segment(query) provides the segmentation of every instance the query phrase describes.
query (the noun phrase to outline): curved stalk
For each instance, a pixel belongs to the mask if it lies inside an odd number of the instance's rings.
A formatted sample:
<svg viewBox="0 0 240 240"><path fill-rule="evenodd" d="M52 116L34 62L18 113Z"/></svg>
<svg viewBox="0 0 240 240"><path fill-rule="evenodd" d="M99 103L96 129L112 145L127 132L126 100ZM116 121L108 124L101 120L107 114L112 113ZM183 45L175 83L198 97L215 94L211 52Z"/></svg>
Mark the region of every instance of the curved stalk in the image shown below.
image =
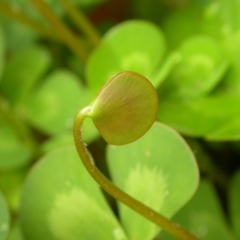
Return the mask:
<svg viewBox="0 0 240 240"><path fill-rule="evenodd" d="M79 111L74 121L73 132L75 144L80 158L81 158L83 164L87 170L90 174L101 187L107 192L115 198L120 201L127 206L137 212L157 225L170 234L174 236L178 239L185 240L197 240L197 238L182 228L178 225L172 222L166 218L162 215L148 207L121 190L110 181L99 171L94 162L83 142L81 131L84 119L91 116L91 106L88 106Z"/></svg>
<svg viewBox="0 0 240 240"><path fill-rule="evenodd" d="M84 15L81 10L81 9L75 7L71 1L67 0L61 0L61 3L64 7L66 11L73 21L78 29L82 32L87 36L89 41L90 41L92 46L94 47L99 44L101 38L97 31L95 29L90 22Z"/></svg>
<svg viewBox="0 0 240 240"><path fill-rule="evenodd" d="M45 17L52 28L65 43L79 58L82 62L86 63L88 54L85 50L85 48L84 43L82 39L76 37L69 29L53 12L43 0L31 0L32 3L39 12Z"/></svg>
<svg viewBox="0 0 240 240"><path fill-rule="evenodd" d="M24 25L34 30L47 37L52 39L57 40L56 35L49 29L45 27L45 26L26 15L22 12L19 10L12 7L8 4L4 3L0 3L0 12L7 16L20 22Z"/></svg>

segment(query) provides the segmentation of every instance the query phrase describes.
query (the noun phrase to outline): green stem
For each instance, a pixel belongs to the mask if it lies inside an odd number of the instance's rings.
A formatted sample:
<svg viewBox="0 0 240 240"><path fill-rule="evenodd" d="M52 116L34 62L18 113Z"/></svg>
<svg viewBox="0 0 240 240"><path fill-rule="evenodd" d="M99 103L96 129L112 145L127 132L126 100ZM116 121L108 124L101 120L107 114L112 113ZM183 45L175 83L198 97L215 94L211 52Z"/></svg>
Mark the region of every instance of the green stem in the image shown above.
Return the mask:
<svg viewBox="0 0 240 240"><path fill-rule="evenodd" d="M99 44L101 37L92 25L84 15L80 9L76 10L78 9L68 0L61 0L61 2L67 12L72 19L75 23L79 30L83 32L88 38L92 46L95 46Z"/></svg>
<svg viewBox="0 0 240 240"><path fill-rule="evenodd" d="M0 95L0 114L5 123L17 134L20 139L24 141L27 147L33 152L35 153L37 144L34 137L33 137L31 132L27 126L21 121L18 118L13 115L8 106L8 104Z"/></svg>
<svg viewBox="0 0 240 240"><path fill-rule="evenodd" d="M170 54L159 68L157 72L152 76L153 82L152 82L155 88L158 88L161 84L166 78L169 74L174 66L181 60L181 56L179 52L172 52Z"/></svg>
<svg viewBox="0 0 240 240"><path fill-rule="evenodd" d="M20 22L26 26L34 30L47 37L54 39L56 39L56 37L52 32L52 31L44 26L38 22L29 17L22 12L15 8L10 6L9 5L4 3L0 3L0 12L7 16Z"/></svg>
<svg viewBox="0 0 240 240"><path fill-rule="evenodd" d="M85 146L82 139L81 131L84 119L91 116L91 106L89 106L79 111L75 119L73 128L73 132L75 144L80 158L81 158L82 162L87 170L96 181L102 188L116 199L117 199L132 209L159 226L164 230L179 239L184 240L197 240L197 238L192 235L188 232L179 226L169 220L162 215L153 210L132 197L124 192L116 186L110 181L99 171L94 162L91 156Z"/></svg>
<svg viewBox="0 0 240 240"><path fill-rule="evenodd" d="M78 56L80 60L86 63L88 54L86 53L84 45L84 41L74 35L65 24L61 22L61 21L53 12L44 2L43 0L31 0L32 3L35 7L47 20L51 26L56 32L58 35L74 53Z"/></svg>

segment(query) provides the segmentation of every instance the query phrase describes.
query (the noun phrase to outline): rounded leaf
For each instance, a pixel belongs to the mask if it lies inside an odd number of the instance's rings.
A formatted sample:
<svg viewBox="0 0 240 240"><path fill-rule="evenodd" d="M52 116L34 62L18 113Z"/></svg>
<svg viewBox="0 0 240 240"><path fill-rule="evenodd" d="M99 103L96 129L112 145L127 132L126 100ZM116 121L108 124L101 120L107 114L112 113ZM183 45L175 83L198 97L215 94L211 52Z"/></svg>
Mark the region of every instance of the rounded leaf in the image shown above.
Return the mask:
<svg viewBox="0 0 240 240"><path fill-rule="evenodd" d="M142 20L129 20L119 24L110 29L103 37L100 45L92 51L89 57L88 63L86 67L86 80L90 89L94 92L97 93L106 82L114 73L124 71L131 71L136 72L148 78L151 76L161 63L166 52L166 43L164 34L158 26L148 21ZM108 59L108 61L103 63L103 59Z"/></svg>
<svg viewBox="0 0 240 240"><path fill-rule="evenodd" d="M186 143L178 133L169 127L156 121L145 136L132 144L121 146L108 146L107 151L107 161L110 173L115 184L124 191L139 201L145 204L160 213L169 218L181 208L193 195L197 187L199 178L199 174L194 155ZM127 234L131 240L149 240L154 238L160 229L152 223L138 215L137 213L120 203L119 206L119 216Z"/></svg>
<svg viewBox="0 0 240 240"><path fill-rule="evenodd" d="M88 239L93 240L128 240L124 232L106 201L99 187L91 177L79 160L75 147L65 147L52 152L45 156L33 167L28 176L24 185L22 195L20 213L20 223L24 239L45 240L84 240Z"/></svg>
<svg viewBox="0 0 240 240"><path fill-rule="evenodd" d="M94 123L105 140L109 143L115 145L120 145L129 143L135 141L148 131L155 120L158 108L158 96L152 84L144 77L134 72L122 72L110 78L110 79L99 93L95 101L93 102L90 117L92 117Z"/></svg>

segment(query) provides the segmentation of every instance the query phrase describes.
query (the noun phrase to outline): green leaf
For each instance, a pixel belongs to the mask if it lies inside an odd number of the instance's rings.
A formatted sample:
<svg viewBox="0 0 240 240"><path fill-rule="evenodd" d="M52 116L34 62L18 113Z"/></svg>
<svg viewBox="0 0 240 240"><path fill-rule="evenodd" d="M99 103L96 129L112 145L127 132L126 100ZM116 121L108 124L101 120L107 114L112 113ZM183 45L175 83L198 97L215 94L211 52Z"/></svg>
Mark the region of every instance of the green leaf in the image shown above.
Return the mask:
<svg viewBox="0 0 240 240"><path fill-rule="evenodd" d="M220 126L216 129L210 132L206 135L206 137L208 140L227 141L239 140L240 138L240 116L238 112L238 115L234 116L231 118L230 118ZM240 102L239 102L235 104L240 106Z"/></svg>
<svg viewBox="0 0 240 240"><path fill-rule="evenodd" d="M59 134L67 130L72 129L72 125L74 117L76 113L79 108L84 107L91 101L93 97L86 88L85 88L80 84L80 80L75 75L70 72L63 70L57 70L48 76L35 92L33 92L26 110L30 122L36 127L40 130L50 135ZM94 126L91 126L89 131L95 133Z"/></svg>
<svg viewBox="0 0 240 240"><path fill-rule="evenodd" d="M180 100L172 99L166 99L162 101L158 116L157 118L167 124L173 127L182 133L187 135L196 137L199 136L205 136L210 138L211 134L227 125L231 120L239 115L240 107L240 96L237 94L227 95L218 95L201 98ZM239 132L228 132L232 134L232 140Z"/></svg>
<svg viewBox="0 0 240 240"><path fill-rule="evenodd" d="M13 225L13 226L10 231L9 236L7 240L26 240L24 239L23 238L20 227L18 222L15 222Z"/></svg>
<svg viewBox="0 0 240 240"><path fill-rule="evenodd" d="M197 1L190 1L187 6L171 12L168 14L166 16L163 20L162 27L166 36L167 42L170 49L174 49L178 48L181 43L185 40L195 35L199 34L199 17L201 14L202 7L201 6Z"/></svg>
<svg viewBox="0 0 240 240"><path fill-rule="evenodd" d="M18 214L19 209L19 205L22 187L23 182L26 176L26 175L28 168L18 168L20 169L16 169L9 171L1 172L0 177L0 188L4 194L9 207L9 209L14 215Z"/></svg>
<svg viewBox="0 0 240 240"><path fill-rule="evenodd" d="M0 142L0 157L1 155L0 162L0 171L3 171L15 169L25 165L29 163L30 159L31 153L27 146L22 142L21 141L9 127L4 124L0 116L0 133L1 139L5 139L1 141Z"/></svg>
<svg viewBox="0 0 240 240"><path fill-rule="evenodd" d="M237 93L239 94L240 90L240 80L239 82L240 75L240 71L239 67L240 63L239 57L240 51L240 31L237 31L233 33L228 35L223 41L223 45L227 54L227 56L231 64L230 68L222 83L221 82L220 90L224 92Z"/></svg>
<svg viewBox="0 0 240 240"><path fill-rule="evenodd" d="M4 61L5 49L5 42L4 33L3 33L1 25L0 26L0 81L1 83L1 78L4 65Z"/></svg>
<svg viewBox="0 0 240 240"><path fill-rule="evenodd" d="M160 123L156 122L148 132L140 139L134 143L118 147L114 146L108 146L107 153L108 162L111 175L116 185L129 194L140 201L169 218L187 202L193 195L197 187L199 175L193 154L182 138L172 129ZM158 227L122 204L119 204L120 216L123 226L131 240L151 240L159 231Z"/></svg>
<svg viewBox="0 0 240 240"><path fill-rule="evenodd" d="M226 71L228 66L228 62L221 46L217 41L207 36L198 36L187 39L180 47L179 52L182 59L173 69L169 77L165 82L165 86L164 91L168 91L170 95L176 96L189 97L198 97L206 94L213 90L218 83L221 79L223 75Z"/></svg>
<svg viewBox="0 0 240 240"><path fill-rule="evenodd" d="M5 240L7 237L9 231L10 225L10 218L6 202L5 201L3 194L0 191L0 238L1 240Z"/></svg>
<svg viewBox="0 0 240 240"><path fill-rule="evenodd" d="M150 22L139 20L130 20L117 25L108 32L103 38L101 45L93 51L89 58L86 70L88 85L96 94L110 77L118 72L125 71L134 71L146 77L149 77L151 73L155 70L162 60L166 50L166 46L164 36L161 30L155 25Z"/></svg>
<svg viewBox="0 0 240 240"><path fill-rule="evenodd" d="M90 116L93 120L94 123L105 140L109 143L115 145L120 145L129 143L134 141L146 133L155 120L158 109L158 97L154 88L148 80L139 74L131 72L122 72L112 77L102 89L92 105L92 108Z"/></svg>
<svg viewBox="0 0 240 240"><path fill-rule="evenodd" d="M17 21L14 21L6 16L2 15L0 15L0 20L5 36L6 42L6 46L9 52L12 53L23 50L25 50L34 45L36 41L38 36L37 32ZM10 1L8 0L4 0L8 2ZM2 3L3 0L1 0Z"/></svg>
<svg viewBox="0 0 240 240"><path fill-rule="evenodd" d="M240 4L238 0L230 0L232 1L224 0L210 0L204 10L201 21L201 27L202 31L206 32L206 33L218 38L222 37L226 37L229 34L238 30L239 30L240 26L240 19L238 11L239 11L240 5Z"/></svg>
<svg viewBox="0 0 240 240"><path fill-rule="evenodd" d="M162 63L152 74L149 78L151 82L156 89L159 88L159 87L167 77L175 66L176 65L181 61L181 55L180 53L176 51L177 52L171 52Z"/></svg>
<svg viewBox="0 0 240 240"><path fill-rule="evenodd" d="M70 240L88 239L95 240L103 239L106 240L128 240L113 214L104 197L99 187L85 169L81 163L74 146L60 149L49 154L42 158L36 166L31 171L26 180L23 191L23 195L21 203L20 219L24 237L27 239L44 240Z"/></svg>
<svg viewBox="0 0 240 240"><path fill-rule="evenodd" d="M232 222L233 227L236 234L239 239L240 237L240 231L239 227L240 225L240 204L239 206L240 198L240 194L239 190L240 186L240 171L238 170L233 177L230 187L229 198L230 203L229 206L230 214Z"/></svg>
<svg viewBox="0 0 240 240"><path fill-rule="evenodd" d="M8 63L4 72L0 86L3 95L7 98L9 102L13 105L19 104L19 102L24 100L24 97L29 93L33 86L36 82L43 74L49 67L50 63L51 63L49 54L46 50L39 47L34 47L29 49L22 51L17 52L11 59Z"/></svg>
<svg viewBox="0 0 240 240"><path fill-rule="evenodd" d="M173 218L173 220L194 234L201 240L211 240L215 239L228 240L234 240L233 236L229 229L219 201L216 193L211 183L207 181L201 181L198 190L189 203L180 210ZM173 239L170 235L166 235L160 239L164 240Z"/></svg>

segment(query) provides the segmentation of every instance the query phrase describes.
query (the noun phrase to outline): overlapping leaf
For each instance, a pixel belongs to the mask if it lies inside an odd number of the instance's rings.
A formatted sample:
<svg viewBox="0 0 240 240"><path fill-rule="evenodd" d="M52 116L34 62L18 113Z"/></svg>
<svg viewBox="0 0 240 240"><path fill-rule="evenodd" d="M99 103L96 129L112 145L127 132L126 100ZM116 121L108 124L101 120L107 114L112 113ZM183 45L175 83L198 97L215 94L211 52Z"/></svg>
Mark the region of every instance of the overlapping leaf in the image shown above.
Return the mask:
<svg viewBox="0 0 240 240"><path fill-rule="evenodd" d="M103 38L102 42L99 47L94 50L90 56L86 71L87 71L87 80L90 87L96 94L100 89L111 76L122 71L131 71L136 72L148 78L160 63L166 51L166 46L164 36L161 30L155 25L149 22L141 20L130 20L132 21L127 21L116 26L107 33Z"/></svg>
<svg viewBox="0 0 240 240"><path fill-rule="evenodd" d="M155 210L160 212L167 217L170 217L186 203L192 196L198 184L198 172L195 160L190 150L184 141L175 131L164 125L159 123L155 123L146 135L134 143L118 147L112 146L108 146L108 161L112 177L115 183L122 189L132 196ZM150 240L159 232L159 228L125 206L119 203L120 211L120 217L123 225L127 233L131 240Z"/></svg>
<svg viewBox="0 0 240 240"><path fill-rule="evenodd" d="M67 71L63 70L58 70L49 75L38 89L32 93L32 96L29 100L29 104L27 110L28 117L30 122L39 129L46 133L51 135L63 133L68 129L68 130L72 129L73 120L75 115L79 109L86 106L93 98L87 89L81 86L79 79L73 74ZM86 127L89 131L90 138L94 138L97 134L95 129L89 121L86 125Z"/></svg>
<svg viewBox="0 0 240 240"><path fill-rule="evenodd" d="M0 86L2 93L5 97L10 103L12 105L18 104L23 101L26 96L30 91L39 78L43 75L49 67L51 63L49 54L46 50L39 47L35 47L18 52L14 55L12 57L8 63L3 74Z"/></svg>
<svg viewBox="0 0 240 240"><path fill-rule="evenodd" d="M219 140L233 139L237 139L239 132L239 121L236 120L239 119L240 105L240 98L238 94L232 95L220 95L201 98L183 100L177 100L171 99L163 101L159 112L158 119L170 125L178 130L183 133L192 136L204 136L210 139ZM230 122L235 123L231 125Z"/></svg>
<svg viewBox="0 0 240 240"><path fill-rule="evenodd" d="M175 97L179 96L184 97L197 97L205 95L215 88L215 87L221 79L226 71L228 66L228 62L222 48L220 44L212 38L205 36L195 36L184 41L180 47L179 52L181 57L181 61L175 66L171 72L169 77L165 83L166 87L162 91L168 91L170 95Z"/></svg>
<svg viewBox="0 0 240 240"><path fill-rule="evenodd" d="M199 186L198 190L189 203L180 210L173 218L173 220L197 236L199 239L206 240L220 239L225 240L233 240L234 237L229 228L226 222L226 219L224 215L219 202L215 191L211 183L207 181L202 181ZM174 239L170 236L164 235L166 236L160 238L165 240L170 239Z"/></svg>
<svg viewBox="0 0 240 240"><path fill-rule="evenodd" d="M60 149L45 156L33 169L27 179L23 191L23 195L21 207L21 224L25 238L27 239L46 240L44 239L53 240L57 239L64 240L86 239L97 240L101 239L110 240L126 240L128 239L111 211L98 186L90 176L81 163L74 147Z"/></svg>
<svg viewBox="0 0 240 240"><path fill-rule="evenodd" d="M31 153L29 149L13 131L5 124L4 123L0 117L0 135L2 140L0 142L0 171L10 170L13 169L26 165L30 160Z"/></svg>

